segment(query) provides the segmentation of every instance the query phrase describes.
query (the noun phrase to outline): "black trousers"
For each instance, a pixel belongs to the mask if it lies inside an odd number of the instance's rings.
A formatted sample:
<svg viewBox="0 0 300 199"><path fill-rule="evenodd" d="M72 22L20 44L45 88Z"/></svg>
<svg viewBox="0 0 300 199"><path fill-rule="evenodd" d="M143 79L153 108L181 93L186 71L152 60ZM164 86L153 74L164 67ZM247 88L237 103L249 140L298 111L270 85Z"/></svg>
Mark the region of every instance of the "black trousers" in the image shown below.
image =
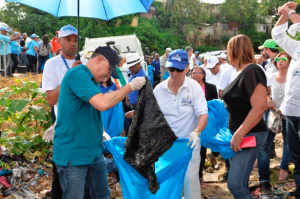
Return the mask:
<svg viewBox="0 0 300 199"><path fill-rule="evenodd" d="M11 54L11 58L13 62L12 69L12 73L14 73L17 68L17 67L19 63L18 59L18 55L13 53Z"/></svg>
<svg viewBox="0 0 300 199"><path fill-rule="evenodd" d="M36 57L28 54L26 55L29 61L29 64L27 68L27 72L35 72L36 70L36 59L37 61Z"/></svg>

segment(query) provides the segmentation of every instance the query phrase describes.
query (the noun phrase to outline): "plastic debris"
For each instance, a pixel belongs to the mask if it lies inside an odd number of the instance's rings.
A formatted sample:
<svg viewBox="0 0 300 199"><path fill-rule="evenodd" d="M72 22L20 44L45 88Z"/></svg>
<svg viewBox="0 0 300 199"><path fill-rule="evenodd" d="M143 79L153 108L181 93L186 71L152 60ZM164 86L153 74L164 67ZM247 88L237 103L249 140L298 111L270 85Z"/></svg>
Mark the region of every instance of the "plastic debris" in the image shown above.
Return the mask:
<svg viewBox="0 0 300 199"><path fill-rule="evenodd" d="M0 171L0 176L6 175L12 173L12 170L8 170L4 169Z"/></svg>
<svg viewBox="0 0 300 199"><path fill-rule="evenodd" d="M288 170L292 175L295 167L295 166L296 165L293 164L289 165Z"/></svg>
<svg viewBox="0 0 300 199"><path fill-rule="evenodd" d="M4 187L8 188L12 188L11 183L10 185L6 177L4 176L0 176L0 182Z"/></svg>
<svg viewBox="0 0 300 199"><path fill-rule="evenodd" d="M16 187L14 187L12 188L7 190L3 192L3 196L6 197L10 195L18 190Z"/></svg>
<svg viewBox="0 0 300 199"><path fill-rule="evenodd" d="M37 152L31 153L27 152L23 153L23 155L25 158L27 160L31 162L34 162L36 157L40 157L41 156L41 152L39 151L35 151Z"/></svg>
<svg viewBox="0 0 300 199"><path fill-rule="evenodd" d="M7 177L7 178L10 184L14 187L16 185L17 181L16 177L12 176L11 176Z"/></svg>
<svg viewBox="0 0 300 199"><path fill-rule="evenodd" d="M41 176L45 175L49 175L50 174L46 173L41 169L39 169L38 172Z"/></svg>
<svg viewBox="0 0 300 199"><path fill-rule="evenodd" d="M37 198L37 196L25 185L24 184L21 188L21 192L28 198L34 199L32 198Z"/></svg>

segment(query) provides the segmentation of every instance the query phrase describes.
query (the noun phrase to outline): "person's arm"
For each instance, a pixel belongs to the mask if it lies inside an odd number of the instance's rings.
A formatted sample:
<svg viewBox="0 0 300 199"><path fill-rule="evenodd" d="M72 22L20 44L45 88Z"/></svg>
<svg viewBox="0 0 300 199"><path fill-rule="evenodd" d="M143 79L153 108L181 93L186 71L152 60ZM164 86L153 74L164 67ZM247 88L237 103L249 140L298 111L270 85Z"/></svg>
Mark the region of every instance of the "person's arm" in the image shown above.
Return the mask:
<svg viewBox="0 0 300 199"><path fill-rule="evenodd" d="M37 47L35 46L33 46L35 53L38 54Z"/></svg>
<svg viewBox="0 0 300 199"><path fill-rule="evenodd" d="M19 32L17 35L13 35L10 39L10 41L13 41L19 39L21 35Z"/></svg>
<svg viewBox="0 0 300 199"><path fill-rule="evenodd" d="M295 51L300 47L300 42L293 39L288 36L286 32L288 28L288 18L287 16L290 10L289 6L291 7L295 6L293 2L289 2L283 6L279 8L278 9L278 13L283 16L281 16L275 25L275 26L272 30L272 37L279 46L291 56L293 56ZM290 19L291 19L293 23L299 23L300 21L300 16L295 13L290 15Z"/></svg>
<svg viewBox="0 0 300 199"><path fill-rule="evenodd" d="M198 118L198 122L196 128L197 129L201 132L203 131L206 126L208 122L208 114L204 114L200 115L196 118Z"/></svg>
<svg viewBox="0 0 300 199"><path fill-rule="evenodd" d="M50 90L46 91L46 94L47 102L50 106L54 106L58 101L59 94L60 88L60 84L56 89L52 90Z"/></svg>
<svg viewBox="0 0 300 199"><path fill-rule="evenodd" d="M240 145L243 138L248 132L260 122L262 118L264 113L267 109L267 99L266 101L267 92L266 88L263 84L259 83L256 87L250 99L250 101L252 108L248 114L246 118L242 124L237 130L234 134L230 143L232 148L235 152L237 152L241 150Z"/></svg>
<svg viewBox="0 0 300 199"><path fill-rule="evenodd" d="M219 89L219 98L222 99L223 90Z"/></svg>

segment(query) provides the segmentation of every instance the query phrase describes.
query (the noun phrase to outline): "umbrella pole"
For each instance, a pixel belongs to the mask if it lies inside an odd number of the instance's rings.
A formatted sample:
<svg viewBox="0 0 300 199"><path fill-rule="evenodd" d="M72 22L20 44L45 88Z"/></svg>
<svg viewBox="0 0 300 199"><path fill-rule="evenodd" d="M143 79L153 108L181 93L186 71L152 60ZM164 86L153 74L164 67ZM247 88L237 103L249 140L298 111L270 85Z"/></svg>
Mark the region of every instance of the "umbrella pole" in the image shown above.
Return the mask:
<svg viewBox="0 0 300 199"><path fill-rule="evenodd" d="M79 48L79 23L80 9L80 0L76 1L78 2L77 7L77 26L78 36L77 40L78 38L77 44L78 42L78 51L77 60L80 60L80 56L79 51L80 53Z"/></svg>

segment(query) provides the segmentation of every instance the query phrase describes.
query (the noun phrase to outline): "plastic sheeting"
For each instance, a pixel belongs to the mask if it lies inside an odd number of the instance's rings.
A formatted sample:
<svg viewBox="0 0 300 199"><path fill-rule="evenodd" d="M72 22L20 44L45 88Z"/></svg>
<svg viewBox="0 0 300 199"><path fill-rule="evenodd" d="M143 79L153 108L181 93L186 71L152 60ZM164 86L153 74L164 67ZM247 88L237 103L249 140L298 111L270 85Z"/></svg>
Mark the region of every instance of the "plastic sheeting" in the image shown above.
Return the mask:
<svg viewBox="0 0 300 199"><path fill-rule="evenodd" d="M154 164L158 159L162 155L169 149L177 138L174 132L169 125L164 116L159 106L153 93L151 84L149 79L145 77L146 79L146 83L144 87L139 91L137 104L125 145L124 158L127 162L131 164L142 176L148 179L149 183L149 189L152 193L156 193L159 188L159 184L157 182L157 178L155 174Z"/></svg>
<svg viewBox="0 0 300 199"><path fill-rule="evenodd" d="M122 103L122 101L115 106L103 112L101 112L103 120L104 127L107 134L112 138L116 136L120 136L121 132L122 133L124 125L124 113Z"/></svg>
<svg viewBox="0 0 300 199"><path fill-rule="evenodd" d="M192 156L192 150L187 145L188 139L177 139L169 150L164 153L155 164L155 172L157 177L157 181L160 185L160 189L156 193L155 195L151 193L148 189L148 180L140 175L134 168L123 159L125 137L117 137L110 140L104 142L105 147L111 152L118 168L121 182L123 197L125 199L180 199L182 194L184 179L187 167L190 160Z"/></svg>
<svg viewBox="0 0 300 199"><path fill-rule="evenodd" d="M223 159L228 159L232 157L235 153L230 147L230 142L232 138L232 134L228 128L228 112L223 101L221 100L213 100L207 102L209 119L208 118L208 123L206 127L201 134L201 145L207 148L211 148L212 153L213 152L219 152Z"/></svg>

